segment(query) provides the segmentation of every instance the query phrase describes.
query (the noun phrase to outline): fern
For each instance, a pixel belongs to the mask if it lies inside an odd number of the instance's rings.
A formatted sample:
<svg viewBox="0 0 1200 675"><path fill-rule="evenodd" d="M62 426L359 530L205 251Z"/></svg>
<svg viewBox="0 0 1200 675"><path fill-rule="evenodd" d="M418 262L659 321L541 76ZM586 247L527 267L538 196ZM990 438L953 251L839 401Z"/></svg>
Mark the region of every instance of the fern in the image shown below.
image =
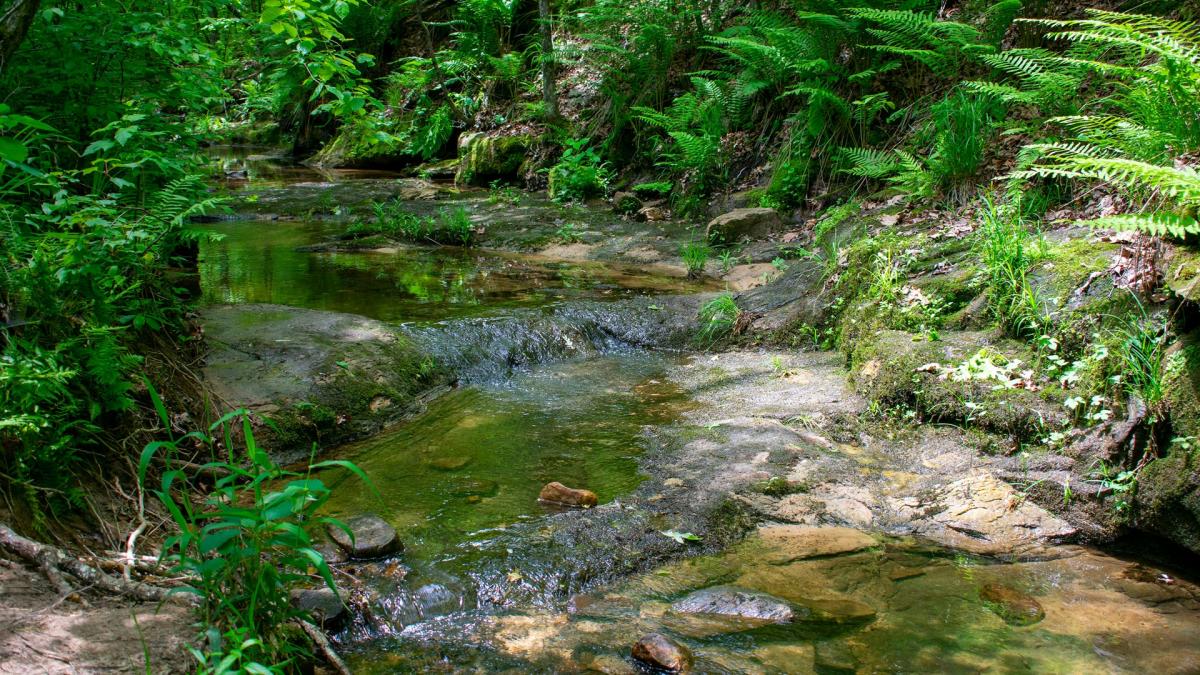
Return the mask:
<svg viewBox="0 0 1200 675"><path fill-rule="evenodd" d="M1121 231L1137 231L1156 236L1170 236L1181 238L1191 235L1200 235L1200 221L1193 217L1167 213L1154 213L1143 215L1131 214L1103 217L1086 222L1093 227Z"/></svg>

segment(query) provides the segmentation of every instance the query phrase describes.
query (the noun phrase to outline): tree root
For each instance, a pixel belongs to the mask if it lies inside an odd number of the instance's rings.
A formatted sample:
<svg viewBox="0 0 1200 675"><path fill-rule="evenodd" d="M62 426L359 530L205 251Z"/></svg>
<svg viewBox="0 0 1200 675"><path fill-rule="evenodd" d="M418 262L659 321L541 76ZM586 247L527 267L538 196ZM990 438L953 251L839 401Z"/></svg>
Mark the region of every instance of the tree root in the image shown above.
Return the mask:
<svg viewBox="0 0 1200 675"><path fill-rule="evenodd" d="M298 621L299 626L309 637L330 666L341 675L352 675L352 672L336 652L325 633L315 625L306 621Z"/></svg>
<svg viewBox="0 0 1200 675"><path fill-rule="evenodd" d="M56 547L36 542L19 535L6 524L0 522L0 548L33 565L46 577L59 593L65 596L78 595L63 576L65 574L108 593L119 595L143 601L157 602L172 601L187 603L192 597L183 594L171 593L169 589L112 576L85 564L75 556L71 555Z"/></svg>

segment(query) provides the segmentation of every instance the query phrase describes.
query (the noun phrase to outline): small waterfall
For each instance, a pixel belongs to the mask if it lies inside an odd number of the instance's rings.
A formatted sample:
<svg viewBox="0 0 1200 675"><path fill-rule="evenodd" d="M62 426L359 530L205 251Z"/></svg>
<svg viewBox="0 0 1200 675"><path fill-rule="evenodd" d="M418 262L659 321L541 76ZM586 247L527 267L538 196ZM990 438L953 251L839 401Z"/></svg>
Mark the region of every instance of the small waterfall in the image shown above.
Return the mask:
<svg viewBox="0 0 1200 675"><path fill-rule="evenodd" d="M661 297L637 298L614 302L577 302L537 309L517 310L505 316L444 321L430 324L405 324L401 330L421 352L428 354L442 366L454 371L463 382L494 381L508 376L515 371L539 364L612 353L635 348L683 348L697 330L696 315L700 301L694 296Z"/></svg>

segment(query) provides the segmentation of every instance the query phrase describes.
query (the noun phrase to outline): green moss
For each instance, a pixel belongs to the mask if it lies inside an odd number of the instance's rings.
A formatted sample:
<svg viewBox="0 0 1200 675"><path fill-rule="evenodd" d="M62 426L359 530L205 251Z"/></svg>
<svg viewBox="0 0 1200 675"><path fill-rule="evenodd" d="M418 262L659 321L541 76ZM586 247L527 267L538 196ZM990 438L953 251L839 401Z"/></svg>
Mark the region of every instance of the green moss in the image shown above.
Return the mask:
<svg viewBox="0 0 1200 675"><path fill-rule="evenodd" d="M882 407L907 407L913 409L924 419L976 425L986 430L1007 435L1019 441L1038 438L1047 427L1057 427L1066 420L1065 412L1058 402L1063 393L1056 388L1035 392L1024 389L994 389L991 382L945 380L930 372L920 372L921 367L929 363L955 364L968 358L988 344L990 350L1027 363L1033 358L1027 347L1012 341L999 341L990 333L946 332L942 341L930 342L910 333L886 330L859 339L849 357L852 382L861 394Z"/></svg>
<svg viewBox="0 0 1200 675"><path fill-rule="evenodd" d="M534 141L530 135L490 136L480 133L469 134L460 143L459 167L456 180L461 183L485 185L496 179L518 177L526 160L527 153Z"/></svg>
<svg viewBox="0 0 1200 675"><path fill-rule="evenodd" d="M1169 352L1166 358L1165 404L1169 415L1174 436L1190 436L1200 438L1200 333L1193 333L1181 339L1178 345Z"/></svg>

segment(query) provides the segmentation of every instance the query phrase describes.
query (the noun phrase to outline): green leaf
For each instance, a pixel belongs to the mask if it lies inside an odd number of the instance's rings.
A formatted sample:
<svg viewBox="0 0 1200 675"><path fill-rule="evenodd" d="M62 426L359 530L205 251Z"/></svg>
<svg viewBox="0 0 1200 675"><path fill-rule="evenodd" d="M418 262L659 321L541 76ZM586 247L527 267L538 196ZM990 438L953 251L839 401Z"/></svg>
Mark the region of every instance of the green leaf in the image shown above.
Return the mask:
<svg viewBox="0 0 1200 675"><path fill-rule="evenodd" d="M28 149L22 142L10 137L0 137L0 159L18 163L24 162L28 156Z"/></svg>
<svg viewBox="0 0 1200 675"><path fill-rule="evenodd" d="M82 155L86 156L112 149L116 144L110 140L98 140L87 146Z"/></svg>

